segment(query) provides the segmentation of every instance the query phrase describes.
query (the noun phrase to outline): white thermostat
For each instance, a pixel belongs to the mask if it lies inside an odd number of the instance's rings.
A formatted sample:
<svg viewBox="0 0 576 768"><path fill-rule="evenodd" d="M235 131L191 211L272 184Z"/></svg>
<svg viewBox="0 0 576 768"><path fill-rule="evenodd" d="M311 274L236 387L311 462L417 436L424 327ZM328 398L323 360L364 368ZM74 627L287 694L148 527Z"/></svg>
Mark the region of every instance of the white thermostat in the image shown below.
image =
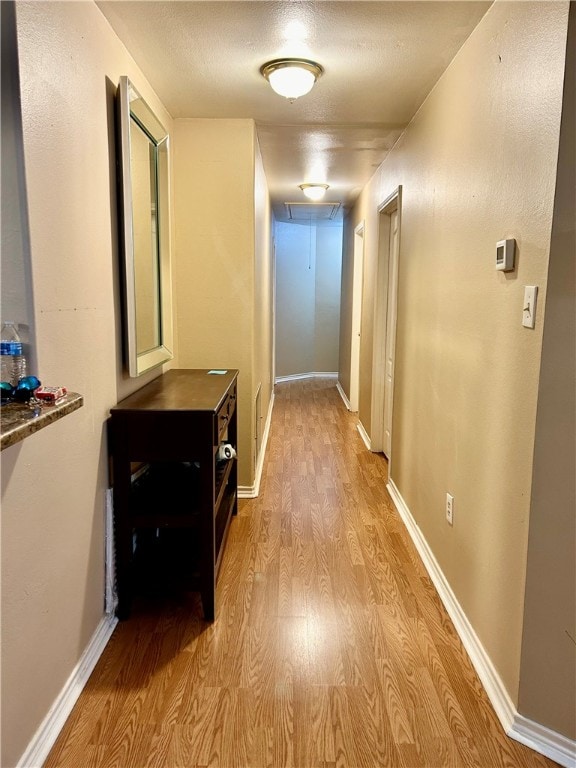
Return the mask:
<svg viewBox="0 0 576 768"><path fill-rule="evenodd" d="M510 271L514 270L515 253L516 239L508 239L497 242L496 247L496 269L503 271Z"/></svg>

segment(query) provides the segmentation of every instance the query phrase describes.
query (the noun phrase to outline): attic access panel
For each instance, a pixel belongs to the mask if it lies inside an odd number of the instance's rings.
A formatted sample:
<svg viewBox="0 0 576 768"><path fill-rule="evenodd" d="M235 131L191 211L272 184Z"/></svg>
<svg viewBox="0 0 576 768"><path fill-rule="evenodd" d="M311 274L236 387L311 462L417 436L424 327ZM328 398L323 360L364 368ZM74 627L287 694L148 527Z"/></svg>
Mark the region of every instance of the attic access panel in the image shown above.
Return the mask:
<svg viewBox="0 0 576 768"><path fill-rule="evenodd" d="M286 202L285 205L288 217L291 220L305 221L316 220L334 220L341 206L341 203L314 203Z"/></svg>

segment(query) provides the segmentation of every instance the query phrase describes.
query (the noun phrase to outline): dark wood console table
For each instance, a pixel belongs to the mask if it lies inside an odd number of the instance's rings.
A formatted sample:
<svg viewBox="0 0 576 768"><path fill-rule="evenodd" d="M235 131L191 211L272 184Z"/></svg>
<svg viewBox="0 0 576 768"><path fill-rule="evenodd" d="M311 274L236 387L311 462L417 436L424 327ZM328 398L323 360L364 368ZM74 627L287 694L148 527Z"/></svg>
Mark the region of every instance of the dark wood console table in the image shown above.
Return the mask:
<svg viewBox="0 0 576 768"><path fill-rule="evenodd" d="M122 620L129 615L133 592L133 573L135 532L140 529L162 529L166 528L193 529L192 536L197 545L197 562L189 564L197 573L205 620L214 620L216 579L231 518L237 511L237 463L235 459L218 461L218 448L223 442L237 447L237 370L211 374L207 369L172 369L111 408L110 433L112 461L116 559L117 615Z"/></svg>

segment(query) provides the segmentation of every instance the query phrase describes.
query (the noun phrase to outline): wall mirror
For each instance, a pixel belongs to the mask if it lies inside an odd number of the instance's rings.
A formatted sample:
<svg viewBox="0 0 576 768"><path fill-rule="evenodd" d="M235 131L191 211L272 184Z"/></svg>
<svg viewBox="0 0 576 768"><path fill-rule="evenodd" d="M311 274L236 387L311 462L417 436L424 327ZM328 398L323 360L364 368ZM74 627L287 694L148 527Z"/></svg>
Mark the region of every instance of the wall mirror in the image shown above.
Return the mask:
<svg viewBox="0 0 576 768"><path fill-rule="evenodd" d="M123 296L124 358L130 376L135 377L172 359L172 336L170 272L170 230L169 135L158 119L127 77L122 76L119 83L118 102L119 147L123 253Z"/></svg>

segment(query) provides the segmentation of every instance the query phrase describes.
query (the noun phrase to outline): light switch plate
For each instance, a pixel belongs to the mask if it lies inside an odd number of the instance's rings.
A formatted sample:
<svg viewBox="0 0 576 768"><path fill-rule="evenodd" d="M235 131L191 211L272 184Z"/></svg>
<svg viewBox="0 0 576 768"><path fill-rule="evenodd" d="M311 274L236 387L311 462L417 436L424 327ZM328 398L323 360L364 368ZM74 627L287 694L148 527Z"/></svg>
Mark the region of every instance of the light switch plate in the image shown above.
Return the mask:
<svg viewBox="0 0 576 768"><path fill-rule="evenodd" d="M537 286L525 286L523 309L522 324L524 327L533 329L535 326L536 304L538 288Z"/></svg>

